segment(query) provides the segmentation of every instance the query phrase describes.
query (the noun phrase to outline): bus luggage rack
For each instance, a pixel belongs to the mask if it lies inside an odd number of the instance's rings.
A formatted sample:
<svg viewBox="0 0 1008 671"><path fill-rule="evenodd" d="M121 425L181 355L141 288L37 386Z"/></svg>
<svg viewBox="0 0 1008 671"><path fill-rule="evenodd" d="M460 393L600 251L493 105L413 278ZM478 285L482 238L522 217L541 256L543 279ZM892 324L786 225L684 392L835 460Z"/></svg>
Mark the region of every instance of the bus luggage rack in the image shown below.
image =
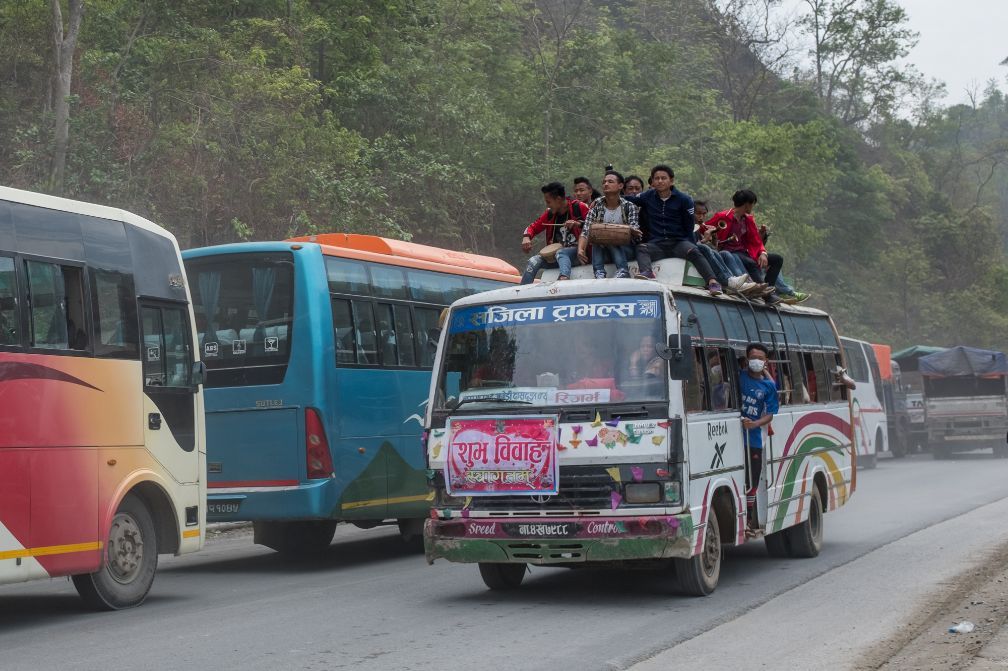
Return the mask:
<svg viewBox="0 0 1008 671"><path fill-rule="evenodd" d="M492 516L507 516L509 511L519 514L570 514L576 512L597 515L599 510L611 510L612 504L613 478L601 467L571 467L560 468L559 494L547 496L502 496L474 497L470 507L471 511L488 512Z"/></svg>

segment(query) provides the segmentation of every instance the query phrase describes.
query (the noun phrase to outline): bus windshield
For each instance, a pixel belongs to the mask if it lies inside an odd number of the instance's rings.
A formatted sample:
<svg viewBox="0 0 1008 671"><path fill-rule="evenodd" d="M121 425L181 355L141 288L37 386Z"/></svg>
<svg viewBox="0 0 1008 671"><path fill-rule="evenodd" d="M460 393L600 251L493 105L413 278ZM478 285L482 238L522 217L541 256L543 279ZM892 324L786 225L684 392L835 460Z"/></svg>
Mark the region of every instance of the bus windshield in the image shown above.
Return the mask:
<svg viewBox="0 0 1008 671"><path fill-rule="evenodd" d="M233 385L280 382L290 353L291 331L293 320L293 256L288 253L266 253L262 254L233 254L187 260L200 349L204 362L211 372L207 386ZM215 371L257 368L256 376L222 376Z"/></svg>
<svg viewBox="0 0 1008 671"><path fill-rule="evenodd" d="M561 406L622 402L635 403L667 400L667 363L656 354L656 345L664 341L662 302L660 296L643 294L479 305L454 309L450 321L436 409L451 411L463 405L474 410L519 404L537 406Z"/></svg>

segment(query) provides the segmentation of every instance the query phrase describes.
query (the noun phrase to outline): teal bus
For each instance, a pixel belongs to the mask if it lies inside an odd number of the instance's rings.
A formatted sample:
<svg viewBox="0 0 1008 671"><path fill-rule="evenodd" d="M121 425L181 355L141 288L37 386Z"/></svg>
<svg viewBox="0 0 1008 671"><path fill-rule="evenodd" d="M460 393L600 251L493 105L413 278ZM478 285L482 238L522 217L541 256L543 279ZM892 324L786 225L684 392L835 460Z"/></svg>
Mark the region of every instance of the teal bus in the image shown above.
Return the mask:
<svg viewBox="0 0 1008 671"><path fill-rule="evenodd" d="M421 430L442 311L457 298L519 282L519 272L503 260L366 235L327 234L276 242L240 243L189 250L182 253L191 284L199 350L207 369L205 385L209 521L253 521L255 542L294 556L321 552L330 545L338 521L366 528L396 520L405 538L419 538L429 506Z"/></svg>

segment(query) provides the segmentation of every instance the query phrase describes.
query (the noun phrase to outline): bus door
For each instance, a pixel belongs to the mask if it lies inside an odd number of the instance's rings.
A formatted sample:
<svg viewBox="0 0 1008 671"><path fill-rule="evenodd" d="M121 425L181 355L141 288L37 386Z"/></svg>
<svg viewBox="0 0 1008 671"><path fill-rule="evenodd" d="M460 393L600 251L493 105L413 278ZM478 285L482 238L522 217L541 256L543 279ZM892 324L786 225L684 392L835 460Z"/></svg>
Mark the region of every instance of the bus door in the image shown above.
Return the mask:
<svg viewBox="0 0 1008 671"><path fill-rule="evenodd" d="M143 366L145 440L149 450L179 483L198 482L198 461L189 454L196 449L196 392L198 387L192 384L193 351L190 327L185 304L143 301L140 306L142 327L141 358Z"/></svg>

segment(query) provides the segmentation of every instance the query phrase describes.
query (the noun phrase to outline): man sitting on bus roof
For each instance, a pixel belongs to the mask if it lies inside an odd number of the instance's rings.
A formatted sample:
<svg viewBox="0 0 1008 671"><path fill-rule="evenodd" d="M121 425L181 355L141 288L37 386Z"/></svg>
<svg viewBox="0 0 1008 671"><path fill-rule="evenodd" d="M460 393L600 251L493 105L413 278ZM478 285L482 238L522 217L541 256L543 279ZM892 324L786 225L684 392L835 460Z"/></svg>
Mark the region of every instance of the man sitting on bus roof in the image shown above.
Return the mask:
<svg viewBox="0 0 1008 671"><path fill-rule="evenodd" d="M655 279L651 264L653 260L669 257L683 258L690 262L702 276L711 295L720 295L723 291L707 261L697 249L694 233L694 204L692 198L674 188L674 173L668 165L657 165L652 168L648 182L651 188L639 194L624 196L628 200L641 208L647 213L650 241L637 245L638 276L649 279Z"/></svg>
<svg viewBox="0 0 1008 671"><path fill-rule="evenodd" d="M545 230L546 245L561 244L561 248L555 252L555 262L547 261L542 254L536 254L529 259L520 284L532 283L543 267L559 268L559 280L566 280L570 278L572 267L576 264L581 225L588 213L588 206L567 196L563 184L556 182L551 182L541 188L547 209L531 224L524 231L522 242L522 251L528 253L532 248L532 237Z"/></svg>
<svg viewBox="0 0 1008 671"><path fill-rule="evenodd" d="M587 263L589 259L587 251L591 226L599 223L625 225L630 227L631 235L631 245L594 245L590 257L596 279L606 279L605 261L608 254L617 268L615 278L630 278L629 261L634 252L633 243L640 240L641 234L638 222L638 208L620 195L624 185L624 180L621 174L611 169L605 173L602 183L602 191L604 195L593 201L581 232L578 247L578 259L583 263Z"/></svg>
<svg viewBox="0 0 1008 671"><path fill-rule="evenodd" d="M732 198L734 207L716 214L704 224L700 233L702 238L711 232L717 236L719 250L723 253L727 252L741 262L750 277L754 282L767 284L768 288L763 298L769 304L781 303L780 297L776 296L773 289L783 264L783 258L777 254L769 254L764 246L756 226L752 212L757 200L756 194L750 189L737 190ZM722 229L717 226L721 223L726 224Z"/></svg>
<svg viewBox="0 0 1008 671"><path fill-rule="evenodd" d="M751 476L747 495L750 507L754 504L756 491L761 473L763 460L762 427L769 424L779 409L777 387L774 380L764 375L766 367L769 351L765 346L759 343L750 343L746 349L747 367L740 375L739 388L742 407L741 411L745 440L750 461L750 470Z"/></svg>

